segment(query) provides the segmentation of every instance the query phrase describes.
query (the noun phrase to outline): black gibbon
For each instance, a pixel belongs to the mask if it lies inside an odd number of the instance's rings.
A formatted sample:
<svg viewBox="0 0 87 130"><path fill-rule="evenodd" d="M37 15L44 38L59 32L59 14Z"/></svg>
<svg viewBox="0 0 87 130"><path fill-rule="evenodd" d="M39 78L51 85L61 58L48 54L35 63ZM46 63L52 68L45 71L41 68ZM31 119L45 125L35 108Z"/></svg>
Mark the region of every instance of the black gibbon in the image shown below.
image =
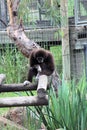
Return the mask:
<svg viewBox="0 0 87 130"><path fill-rule="evenodd" d="M33 76L37 76L37 75L39 71L39 75L45 75L49 76L54 72L55 68L54 59L51 53L51 52L48 51L44 49L36 49L32 51L30 57L30 66L28 74L28 81L32 82Z"/></svg>

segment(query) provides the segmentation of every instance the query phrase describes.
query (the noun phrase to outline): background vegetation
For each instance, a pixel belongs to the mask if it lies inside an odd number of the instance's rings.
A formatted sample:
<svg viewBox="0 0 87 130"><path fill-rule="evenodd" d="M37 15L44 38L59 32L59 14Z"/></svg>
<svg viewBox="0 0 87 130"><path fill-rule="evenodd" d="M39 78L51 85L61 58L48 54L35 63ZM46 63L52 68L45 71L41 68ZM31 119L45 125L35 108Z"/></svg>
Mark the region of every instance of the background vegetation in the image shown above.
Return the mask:
<svg viewBox="0 0 87 130"><path fill-rule="evenodd" d="M27 107L27 121L25 124L26 127L32 130L34 130L39 129L42 123L46 126L48 130L55 130L58 128L62 128L65 130L86 130L87 128L87 122L86 124L87 118L87 111L86 90L86 83L84 79L84 77L77 85L73 82L70 84L65 84L64 82L60 88L59 87L58 98L56 98L54 90L50 89L48 93L49 95L49 105L44 107ZM17 83L22 82L26 79L28 66L28 59L25 58L15 47L13 48L6 46L6 50L4 51L0 57L0 73L5 73L6 75L6 83ZM18 93L10 93L0 94L0 97L16 96L31 95L31 93L27 92ZM50 49L52 50L50 51L54 52L54 58L55 56L55 47L54 47ZM0 113L6 112L2 109L0 109ZM60 56L60 51L57 50L59 53L59 58ZM55 57L55 62L56 60L57 59ZM57 57L58 59L58 55L57 53ZM6 109L5 109L6 111L8 110ZM58 61L57 64L58 66ZM60 50L60 48L58 49ZM32 123L33 122L35 123Z"/></svg>
<svg viewBox="0 0 87 130"><path fill-rule="evenodd" d="M87 109L86 92L87 94L86 83L85 78L84 78L77 84L75 84L72 80L72 83L68 84L67 85L64 81L61 87L60 85L60 87L58 93L58 99L55 95L55 93L53 89L52 88L48 91L49 99L49 105L44 107L26 107L27 111L27 121L24 125L31 130L36 130L40 128L42 123L46 126L47 130L55 130L59 128L63 128L65 130L87 130ZM4 48L0 46L0 53L1 51L0 58L0 73L5 73L6 75L6 83L18 83L23 82L25 81L27 77L27 73L29 61L15 48L17 47L10 46L10 49L8 45ZM51 19L52 24L55 26L59 26L60 24L60 20L61 18L59 8L59 0L54 0L54 3L53 1L52 6L49 6L49 3L45 2L47 3L43 5L43 9L45 6L47 9L47 14L45 18ZM29 3L28 3L26 8L26 2L30 2L30 0L25 0L25 3L23 0L21 2L21 4L19 10L19 17L23 17L24 21L25 19L25 24L27 20L28 21L31 23L31 21L36 22L34 21L38 19L37 14L37 13L33 16L32 17L33 12L31 10L31 13L30 10ZM56 67L58 68L60 75L62 75L62 53L61 46L57 46L55 47L51 47L50 50L53 53L55 60ZM1 93L0 96L1 97L16 96L29 95L27 96L35 94L36 93L22 92L18 93L4 93L6 94ZM73 0L69 0L68 6L69 6L69 13L68 11L69 16L73 16L73 8L74 4ZM7 108L5 109L1 109L0 107L0 114L4 113ZM71 7L70 5L72 5L72 11L70 12ZM27 12L28 14L30 12L30 16L29 14L27 17ZM24 9L25 7L25 11Z"/></svg>

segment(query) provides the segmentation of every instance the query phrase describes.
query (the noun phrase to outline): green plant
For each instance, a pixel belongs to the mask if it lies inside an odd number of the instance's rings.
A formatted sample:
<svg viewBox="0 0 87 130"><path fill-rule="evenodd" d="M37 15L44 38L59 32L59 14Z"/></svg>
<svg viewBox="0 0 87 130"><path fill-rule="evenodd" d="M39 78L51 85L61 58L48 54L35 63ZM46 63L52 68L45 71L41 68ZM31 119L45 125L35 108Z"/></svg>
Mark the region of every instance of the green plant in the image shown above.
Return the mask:
<svg viewBox="0 0 87 130"><path fill-rule="evenodd" d="M65 130L87 130L87 109L86 92L87 92L86 87L86 82L82 80L76 86L76 84L72 82L71 85L70 85L63 83L63 84L59 89L58 93L58 97L57 99L54 92L51 88L49 95L49 105L45 107L41 108L42 107L35 107L36 112L37 110L38 116L42 121L48 130L55 130L59 128L63 128Z"/></svg>
<svg viewBox="0 0 87 130"><path fill-rule="evenodd" d="M61 74L62 76L62 46L61 45L59 46L60 45L56 46L50 47L50 51L52 52L54 59L56 68L60 76Z"/></svg>
<svg viewBox="0 0 87 130"><path fill-rule="evenodd" d="M7 44L7 45L3 47L3 45L0 45L0 50L1 48L0 53L1 51L0 58L0 73L2 73L6 74L6 78L5 82L8 83L19 83L25 81L27 74L27 68L28 62L27 58L26 58L19 52L15 46L13 48L13 44L12 46ZM17 94L15 93L1 93L0 95L1 99L3 97L8 97L17 96ZM9 108L0 108L0 113L1 115L5 113L8 109ZM23 94L22 92L22 94L20 93L22 96Z"/></svg>
<svg viewBox="0 0 87 130"><path fill-rule="evenodd" d="M29 67L26 66L28 65L28 61L27 58L26 58L19 52L15 46L13 47L14 46L9 46L8 44L3 48L2 49L2 54L0 56L0 73L2 73L6 74L6 82L9 83L15 83L22 82L25 80L22 78L26 78L27 74L27 69L25 69Z"/></svg>

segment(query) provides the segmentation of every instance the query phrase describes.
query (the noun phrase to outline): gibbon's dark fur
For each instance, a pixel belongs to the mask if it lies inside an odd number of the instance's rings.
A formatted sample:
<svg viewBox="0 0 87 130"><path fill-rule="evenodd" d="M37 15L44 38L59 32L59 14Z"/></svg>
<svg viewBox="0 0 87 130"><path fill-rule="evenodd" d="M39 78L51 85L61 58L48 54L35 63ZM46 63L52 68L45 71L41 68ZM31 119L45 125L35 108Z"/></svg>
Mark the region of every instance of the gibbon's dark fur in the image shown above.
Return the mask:
<svg viewBox="0 0 87 130"><path fill-rule="evenodd" d="M42 74L49 76L53 73L55 69L54 60L54 59L51 53L48 51L44 49L36 49L32 51L30 57L30 66L28 74L28 81L32 82L33 76L37 76L38 72L36 65L37 67L39 65L41 69L40 75L44 75Z"/></svg>

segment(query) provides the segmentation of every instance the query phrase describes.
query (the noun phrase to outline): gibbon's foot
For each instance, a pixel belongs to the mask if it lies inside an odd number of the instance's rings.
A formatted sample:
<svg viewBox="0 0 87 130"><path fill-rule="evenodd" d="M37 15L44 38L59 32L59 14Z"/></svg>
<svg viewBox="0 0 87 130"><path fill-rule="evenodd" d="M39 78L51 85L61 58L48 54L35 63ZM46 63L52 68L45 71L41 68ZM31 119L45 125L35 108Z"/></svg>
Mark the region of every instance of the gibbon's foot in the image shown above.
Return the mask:
<svg viewBox="0 0 87 130"><path fill-rule="evenodd" d="M27 80L26 80L23 82L24 86L31 84L31 82Z"/></svg>

